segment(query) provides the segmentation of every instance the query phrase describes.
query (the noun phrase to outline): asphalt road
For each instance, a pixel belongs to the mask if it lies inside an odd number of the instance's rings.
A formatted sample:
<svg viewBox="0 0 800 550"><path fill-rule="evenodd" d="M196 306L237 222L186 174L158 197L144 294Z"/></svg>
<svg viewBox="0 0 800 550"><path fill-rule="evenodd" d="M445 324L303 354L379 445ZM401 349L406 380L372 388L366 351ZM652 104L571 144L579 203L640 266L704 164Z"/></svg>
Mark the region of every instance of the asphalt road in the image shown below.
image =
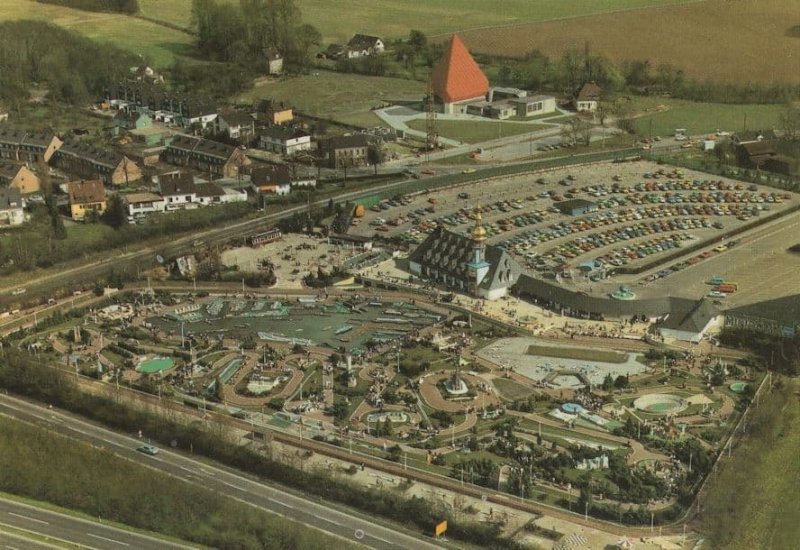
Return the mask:
<svg viewBox="0 0 800 550"><path fill-rule="evenodd" d="M113 548L186 549L197 547L165 541L157 537L125 530L95 521L84 519L10 500L0 497L0 548L50 548L63 545L81 545L81 547L102 550ZM6 526L11 526L15 532L11 533L6 532ZM27 538L20 530L31 534L31 538Z"/></svg>
<svg viewBox="0 0 800 550"><path fill-rule="evenodd" d="M62 435L106 448L123 457L183 480L212 490L343 539L360 543L369 548L384 550L406 549L411 548L424 550L442 548L432 542L384 526L334 504L295 495L265 484L232 470L188 457L163 449L155 456L144 455L135 450L143 441L104 429L57 410L47 408L7 395L0 395L0 414L26 421L55 430Z"/></svg>

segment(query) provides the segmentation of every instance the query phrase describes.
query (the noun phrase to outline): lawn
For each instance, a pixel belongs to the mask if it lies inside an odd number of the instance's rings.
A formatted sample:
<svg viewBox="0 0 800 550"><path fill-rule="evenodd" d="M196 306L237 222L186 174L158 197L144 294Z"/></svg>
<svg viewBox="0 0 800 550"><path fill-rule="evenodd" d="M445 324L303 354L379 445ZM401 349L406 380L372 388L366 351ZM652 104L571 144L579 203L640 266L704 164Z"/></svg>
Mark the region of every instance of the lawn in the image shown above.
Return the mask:
<svg viewBox="0 0 800 550"><path fill-rule="evenodd" d="M381 121L370 112L372 108L380 106L382 102L398 99L421 98L426 90L424 82L384 77L373 77L324 71L320 71L312 74L264 82L236 98L237 101L252 102L259 99L266 98L284 102L309 115L329 117L337 121L367 126L377 126Z"/></svg>
<svg viewBox="0 0 800 550"><path fill-rule="evenodd" d="M0 21L24 19L43 20L77 32L92 39L113 43L123 48L144 56L148 63L156 67L168 67L178 55L191 55L193 48L193 37L186 33L143 20L139 18L121 14L101 13L84 11L53 5L38 3L32 0L2 0L2 7L0 11Z"/></svg>
<svg viewBox="0 0 800 550"><path fill-rule="evenodd" d="M609 363L624 363L627 359L627 354L622 353L611 350L603 350L561 347L557 347L534 345L530 345L526 353L529 355L578 360L588 360Z"/></svg>
<svg viewBox="0 0 800 550"><path fill-rule="evenodd" d="M708 103L699 103L682 100L675 100L656 98L635 98L633 109L646 114L636 119L636 129L639 134L665 137L674 135L675 128L685 128L688 135L708 134L720 129L732 132L741 131L746 123L747 129L766 129L775 127L782 112L786 110L785 105L739 105Z"/></svg>
<svg viewBox="0 0 800 550"><path fill-rule="evenodd" d="M635 8L682 3L690 0L564 0L557 2L548 2L541 0L504 0L488 9L486 3L478 0L428 0L421 2L414 0L375 0L356 2L349 0L295 0L295 5L300 8L305 21L317 27L326 41L346 42L356 32L391 38L406 37L410 29L418 29L427 34L449 33L469 28L516 24L526 22L540 21L611 12ZM190 0L139 0L142 13L150 17L161 19L183 26L188 26L190 18L189 10Z"/></svg>
<svg viewBox="0 0 800 550"><path fill-rule="evenodd" d="M719 474L711 479L708 493L703 499L702 528L710 537L710 546L719 550L732 550L742 548L768 548L774 550L795 549L800 538L800 500L794 497L800 490L800 464L797 460L797 451L800 447L800 407L797 402L800 395L800 380L783 380L784 387L775 391L768 399L761 399L761 405L750 418L747 430L749 434L744 443L735 448L731 459L723 459Z"/></svg>
<svg viewBox="0 0 800 550"><path fill-rule="evenodd" d="M477 143L493 139L534 132L547 127L541 124L492 121L476 121L436 120L436 127L438 134L443 137L469 143ZM423 118L409 121L408 126L413 129L421 131L426 131L426 122Z"/></svg>
<svg viewBox="0 0 800 550"><path fill-rule="evenodd" d="M501 378L494 378L492 382L496 389L500 392L501 396L511 400L525 399L531 395L534 391L529 387L509 379Z"/></svg>

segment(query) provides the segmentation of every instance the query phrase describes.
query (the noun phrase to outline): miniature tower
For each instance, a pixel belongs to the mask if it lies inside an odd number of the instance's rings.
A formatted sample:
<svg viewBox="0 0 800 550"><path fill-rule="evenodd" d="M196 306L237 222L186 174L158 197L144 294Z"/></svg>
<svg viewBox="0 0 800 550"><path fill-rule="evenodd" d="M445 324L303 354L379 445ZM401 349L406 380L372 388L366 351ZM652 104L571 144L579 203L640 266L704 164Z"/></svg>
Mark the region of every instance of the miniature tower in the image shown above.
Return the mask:
<svg viewBox="0 0 800 550"><path fill-rule="evenodd" d="M487 237L486 232L482 225L482 217L478 208L475 212L475 225L472 230L471 234L473 253L473 258L467 265L470 273L470 277L474 292L477 293L477 289L487 275L490 266L485 260L485 242Z"/></svg>

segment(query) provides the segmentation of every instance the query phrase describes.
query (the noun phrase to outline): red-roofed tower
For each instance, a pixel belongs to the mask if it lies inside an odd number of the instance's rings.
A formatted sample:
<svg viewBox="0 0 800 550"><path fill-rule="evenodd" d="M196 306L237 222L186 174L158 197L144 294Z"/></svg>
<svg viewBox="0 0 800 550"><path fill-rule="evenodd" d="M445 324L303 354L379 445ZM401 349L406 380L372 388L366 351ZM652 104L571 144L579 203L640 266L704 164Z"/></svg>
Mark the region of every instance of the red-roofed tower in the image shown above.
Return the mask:
<svg viewBox="0 0 800 550"><path fill-rule="evenodd" d="M438 101L443 104L443 112L448 114L465 111L459 105L485 100L489 87L488 80L463 43L457 35L453 35L442 57L434 68L431 77L431 85Z"/></svg>

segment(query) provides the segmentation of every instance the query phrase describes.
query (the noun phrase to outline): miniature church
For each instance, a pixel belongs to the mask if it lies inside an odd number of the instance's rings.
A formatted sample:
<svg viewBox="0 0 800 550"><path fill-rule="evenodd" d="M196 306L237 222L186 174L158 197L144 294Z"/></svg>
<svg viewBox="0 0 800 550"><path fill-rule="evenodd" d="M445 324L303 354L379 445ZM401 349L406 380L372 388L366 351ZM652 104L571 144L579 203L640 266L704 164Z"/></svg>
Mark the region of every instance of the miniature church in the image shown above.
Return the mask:
<svg viewBox="0 0 800 550"><path fill-rule="evenodd" d="M476 210L474 216L475 224L468 237L438 228L409 255L409 268L412 274L441 285L447 289L491 300L496 300L506 295L523 271L520 265L502 248L486 244L487 234L483 226L481 212Z"/></svg>

